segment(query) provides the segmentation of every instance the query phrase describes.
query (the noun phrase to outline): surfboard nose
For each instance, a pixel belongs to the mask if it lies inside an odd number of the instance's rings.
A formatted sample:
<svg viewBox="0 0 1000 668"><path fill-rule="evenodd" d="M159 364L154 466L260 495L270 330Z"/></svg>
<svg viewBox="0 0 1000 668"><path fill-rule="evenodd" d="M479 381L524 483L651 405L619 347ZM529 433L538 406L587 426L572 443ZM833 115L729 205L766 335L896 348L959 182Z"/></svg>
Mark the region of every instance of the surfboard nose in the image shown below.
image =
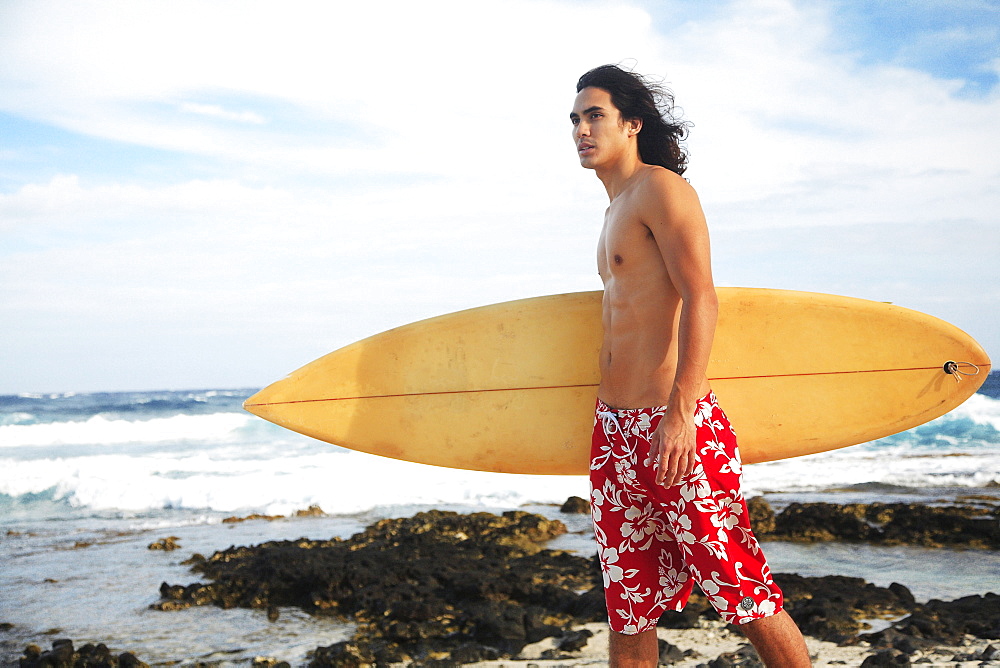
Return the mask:
<svg viewBox="0 0 1000 668"><path fill-rule="evenodd" d="M263 409L269 404L274 402L271 401L274 392L273 387L276 384L271 384L244 400L242 405L243 409L259 417L265 417L262 415Z"/></svg>

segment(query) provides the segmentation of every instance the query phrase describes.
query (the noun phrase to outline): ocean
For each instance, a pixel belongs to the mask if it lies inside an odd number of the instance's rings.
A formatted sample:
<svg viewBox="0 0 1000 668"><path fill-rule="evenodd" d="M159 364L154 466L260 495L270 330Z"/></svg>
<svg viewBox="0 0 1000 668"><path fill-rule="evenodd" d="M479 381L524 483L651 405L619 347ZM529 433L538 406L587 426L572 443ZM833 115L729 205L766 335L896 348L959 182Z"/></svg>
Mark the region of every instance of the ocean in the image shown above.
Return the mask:
<svg viewBox="0 0 1000 668"><path fill-rule="evenodd" d="M308 650L349 637L351 626L288 609L273 623L260 611L198 608L176 612L151 611L160 583L187 584L198 579L181 562L194 554L276 539L347 537L380 518L406 516L431 507L461 511L525 509L565 520L571 532L551 545L593 555L588 517L559 514L559 506L570 496L587 496L587 480L581 477L525 476L459 471L406 463L356 453L289 432L242 411L241 404L255 389L217 389L188 391L0 395L0 625L0 659L9 661L30 641L45 645L56 637L105 642L114 648L132 650L149 663L181 659L228 663L263 654L301 663ZM764 495L777 510L793 501L949 503L972 497L1000 498L1000 374L994 373L970 400L947 415L901 434L833 452L745 467L746 496ZM895 581L909 586L918 600L1000 591L1000 553L985 551L766 542L773 571L858 576L885 587ZM293 516L282 520L223 523L224 518L254 514ZM173 535L182 548L171 552L147 550L149 543ZM326 512L323 517L294 517L295 512L317 504Z"/></svg>

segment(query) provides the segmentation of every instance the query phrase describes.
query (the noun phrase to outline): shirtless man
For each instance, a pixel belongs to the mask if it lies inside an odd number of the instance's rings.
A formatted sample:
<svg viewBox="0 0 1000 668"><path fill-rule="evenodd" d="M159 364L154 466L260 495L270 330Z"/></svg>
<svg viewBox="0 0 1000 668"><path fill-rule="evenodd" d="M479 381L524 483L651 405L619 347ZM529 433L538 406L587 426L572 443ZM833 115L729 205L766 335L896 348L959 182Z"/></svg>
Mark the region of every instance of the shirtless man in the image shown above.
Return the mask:
<svg viewBox="0 0 1000 668"><path fill-rule="evenodd" d="M671 96L633 74L611 65L596 68L580 77L571 119L581 166L595 170L610 198L598 247L598 270L604 283L601 373L591 461L592 507L611 626L611 666L656 666L659 658L655 625L663 610L682 610L696 582L725 621L739 625L766 665L793 668L812 665L798 627L782 608L783 599L752 533L740 487L741 468L734 434L710 387L706 374L717 318L718 304L712 277L707 225L697 195L682 176L687 158L680 146L687 127L670 116Z"/></svg>

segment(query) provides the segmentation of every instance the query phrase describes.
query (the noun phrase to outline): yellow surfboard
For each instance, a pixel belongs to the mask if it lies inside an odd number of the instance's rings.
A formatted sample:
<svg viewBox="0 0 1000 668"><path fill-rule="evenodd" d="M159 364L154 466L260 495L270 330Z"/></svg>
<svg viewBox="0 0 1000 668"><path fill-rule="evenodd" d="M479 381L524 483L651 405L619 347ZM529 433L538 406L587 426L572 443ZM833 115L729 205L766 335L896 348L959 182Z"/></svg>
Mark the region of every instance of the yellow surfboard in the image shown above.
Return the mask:
<svg viewBox="0 0 1000 668"><path fill-rule="evenodd" d="M243 404L248 411L291 430L351 449L398 459L455 468L529 474L587 474L598 376L597 362L601 339L601 292L583 292L507 302L444 315L383 332L321 357L255 394ZM720 316L708 372L713 389L735 428L745 464L815 453L865 442L914 427L952 410L975 392L989 373L991 363L983 348L961 330L932 316L884 303L823 294L747 288L719 288Z"/></svg>

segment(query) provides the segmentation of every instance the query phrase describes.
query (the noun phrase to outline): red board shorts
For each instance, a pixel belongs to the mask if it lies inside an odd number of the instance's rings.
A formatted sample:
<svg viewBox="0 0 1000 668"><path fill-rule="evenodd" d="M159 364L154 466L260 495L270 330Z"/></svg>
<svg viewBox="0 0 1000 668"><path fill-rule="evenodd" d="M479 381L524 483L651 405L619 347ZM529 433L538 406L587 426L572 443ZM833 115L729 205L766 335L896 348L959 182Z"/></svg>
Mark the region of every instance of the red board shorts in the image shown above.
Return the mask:
<svg viewBox="0 0 1000 668"><path fill-rule="evenodd" d="M669 489L655 483L655 464L649 453L652 435L666 407L615 410L598 400L591 450L591 504L611 629L620 633L635 634L654 628L661 614L667 610L682 611L696 582L725 622L739 624L774 615L782 609L783 595L771 578L770 570L751 529L747 507L741 491L742 469L734 431L712 392L698 402L695 417L698 444L695 469Z"/></svg>

